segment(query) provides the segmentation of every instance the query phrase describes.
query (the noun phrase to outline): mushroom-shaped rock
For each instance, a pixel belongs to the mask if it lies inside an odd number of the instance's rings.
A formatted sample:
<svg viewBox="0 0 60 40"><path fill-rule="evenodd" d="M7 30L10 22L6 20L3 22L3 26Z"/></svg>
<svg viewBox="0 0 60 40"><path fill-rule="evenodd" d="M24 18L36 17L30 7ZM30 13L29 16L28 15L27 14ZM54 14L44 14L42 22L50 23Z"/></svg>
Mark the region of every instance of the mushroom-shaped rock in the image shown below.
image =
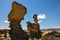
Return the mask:
<svg viewBox="0 0 60 40"><path fill-rule="evenodd" d="M15 20L20 21L24 19L24 15L26 14L27 10L23 5L18 3L15 1L12 3L12 9L9 14L8 17L8 21L10 21Z"/></svg>

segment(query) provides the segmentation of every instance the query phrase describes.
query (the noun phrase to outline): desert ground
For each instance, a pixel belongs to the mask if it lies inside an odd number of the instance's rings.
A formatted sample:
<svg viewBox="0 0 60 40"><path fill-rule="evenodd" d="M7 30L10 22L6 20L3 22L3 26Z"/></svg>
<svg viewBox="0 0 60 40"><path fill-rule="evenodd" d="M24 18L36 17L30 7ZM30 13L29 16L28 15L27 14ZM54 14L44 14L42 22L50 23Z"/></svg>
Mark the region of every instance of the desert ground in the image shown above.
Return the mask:
<svg viewBox="0 0 60 40"><path fill-rule="evenodd" d="M56 37L52 35L51 36L51 31L47 32L43 32L42 36L39 40L60 40L60 33L56 33L58 32L54 33L59 36L57 37ZM6 36L7 36L5 39L4 34L0 34L0 40L11 40L9 33L8 32ZM38 40L38 39L34 38L34 40ZM31 40L30 37L29 40ZM49 35L49 33L50 33L50 34Z"/></svg>

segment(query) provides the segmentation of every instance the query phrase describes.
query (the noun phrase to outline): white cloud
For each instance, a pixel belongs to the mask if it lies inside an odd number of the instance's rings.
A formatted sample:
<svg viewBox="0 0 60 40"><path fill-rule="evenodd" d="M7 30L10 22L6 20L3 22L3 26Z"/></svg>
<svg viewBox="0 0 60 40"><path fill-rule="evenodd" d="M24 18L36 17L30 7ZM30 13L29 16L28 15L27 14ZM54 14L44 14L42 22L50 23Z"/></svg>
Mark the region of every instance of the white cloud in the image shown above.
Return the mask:
<svg viewBox="0 0 60 40"><path fill-rule="evenodd" d="M41 20L39 21L37 22L40 23L43 21Z"/></svg>
<svg viewBox="0 0 60 40"><path fill-rule="evenodd" d="M2 28L0 28L1 30L5 29L9 29L11 28L4 27Z"/></svg>
<svg viewBox="0 0 60 40"><path fill-rule="evenodd" d="M7 23L11 23L9 21L5 20L4 22Z"/></svg>
<svg viewBox="0 0 60 40"><path fill-rule="evenodd" d="M22 27L22 29L27 29L27 27Z"/></svg>
<svg viewBox="0 0 60 40"><path fill-rule="evenodd" d="M45 14L42 14L38 15L38 23L41 23L43 19L46 19L46 15Z"/></svg>
<svg viewBox="0 0 60 40"><path fill-rule="evenodd" d="M38 15L38 20L43 19L47 18L46 17L46 15L45 14L42 14Z"/></svg>

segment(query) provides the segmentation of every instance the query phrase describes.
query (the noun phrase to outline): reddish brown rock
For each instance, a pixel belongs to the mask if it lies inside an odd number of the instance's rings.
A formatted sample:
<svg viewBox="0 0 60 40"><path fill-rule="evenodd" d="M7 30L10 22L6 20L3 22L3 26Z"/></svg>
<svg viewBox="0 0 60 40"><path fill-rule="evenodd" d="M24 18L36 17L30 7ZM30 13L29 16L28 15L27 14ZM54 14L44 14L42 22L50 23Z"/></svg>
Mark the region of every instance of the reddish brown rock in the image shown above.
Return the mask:
<svg viewBox="0 0 60 40"><path fill-rule="evenodd" d="M28 36L24 30L22 30L22 28L20 24L20 22L24 19L25 13L26 15L27 10L23 5L18 3L15 1L12 3L12 9L8 15L8 21L10 21L10 26L9 26L11 29L9 32L11 39L12 40L28 40L29 39Z"/></svg>
<svg viewBox="0 0 60 40"><path fill-rule="evenodd" d="M40 29L37 18L37 17L36 13L33 17L34 19L34 23L28 22L27 23L28 32L30 33L30 36L32 39L33 40L33 38L37 38L37 39L41 38L41 33Z"/></svg>
<svg viewBox="0 0 60 40"><path fill-rule="evenodd" d="M8 15L8 21L14 20L21 21L24 19L24 15L26 14L27 10L23 5L18 3L15 1L12 3L12 9Z"/></svg>

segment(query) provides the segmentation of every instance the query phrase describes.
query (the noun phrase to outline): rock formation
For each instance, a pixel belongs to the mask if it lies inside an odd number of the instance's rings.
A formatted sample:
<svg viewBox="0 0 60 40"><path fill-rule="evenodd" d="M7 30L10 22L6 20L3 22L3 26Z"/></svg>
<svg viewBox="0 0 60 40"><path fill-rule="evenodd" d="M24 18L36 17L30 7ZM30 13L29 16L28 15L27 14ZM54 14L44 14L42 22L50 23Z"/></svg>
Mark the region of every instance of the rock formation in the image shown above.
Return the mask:
<svg viewBox="0 0 60 40"><path fill-rule="evenodd" d="M27 23L27 27L30 34L31 39L33 40L33 38L37 38L37 39L41 38L41 33L40 29L37 18L37 17L36 13L33 17L34 19L34 23L28 22Z"/></svg>
<svg viewBox="0 0 60 40"><path fill-rule="evenodd" d="M26 14L27 10L23 5L18 3L15 1L12 3L12 9L8 15L8 21L10 22L10 26L9 27L11 28L9 32L11 39L12 40L28 40L28 34L27 36L26 32L23 31L21 26L20 23L24 18L25 14Z"/></svg>
<svg viewBox="0 0 60 40"><path fill-rule="evenodd" d="M55 31L51 31L53 32L50 32L41 37L41 40L60 40L60 33Z"/></svg>

